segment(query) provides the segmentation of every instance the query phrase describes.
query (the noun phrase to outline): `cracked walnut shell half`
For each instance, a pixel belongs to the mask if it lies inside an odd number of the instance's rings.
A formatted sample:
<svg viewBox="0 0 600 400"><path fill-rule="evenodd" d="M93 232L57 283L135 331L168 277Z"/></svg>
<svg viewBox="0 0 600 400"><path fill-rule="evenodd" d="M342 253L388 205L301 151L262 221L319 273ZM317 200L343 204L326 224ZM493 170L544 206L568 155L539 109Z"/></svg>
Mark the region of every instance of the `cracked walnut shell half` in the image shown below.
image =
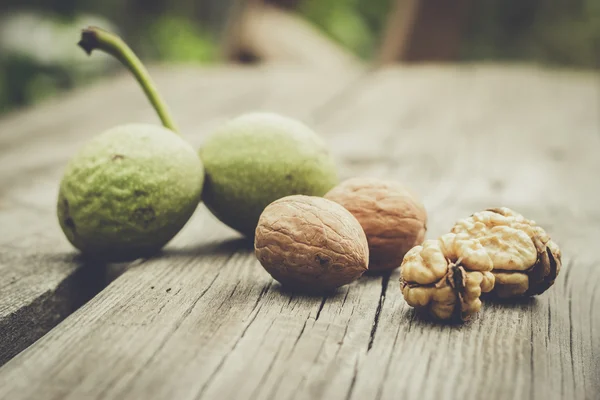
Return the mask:
<svg viewBox="0 0 600 400"><path fill-rule="evenodd" d="M494 275L490 272L492 268L492 261L484 248L478 240L466 238L462 239L452 233L448 233L437 239L427 240L421 245L416 246L407 252L402 263L400 283L403 296L409 305L421 311L426 311L436 319L443 320L456 320L465 321L480 310L482 304L480 298L482 292L490 292L494 286Z"/></svg>
<svg viewBox="0 0 600 400"><path fill-rule="evenodd" d="M533 221L525 218L520 214L506 207L488 209L474 214L469 217L457 222L451 231L462 238L475 238L485 247L492 260L496 284L490 295L499 298L512 298L524 296L534 296L542 293L552 286L560 270L562 262L560 249L550 238L546 232Z"/></svg>
<svg viewBox="0 0 600 400"><path fill-rule="evenodd" d="M260 216L255 235L255 254L260 263L271 276L285 286L310 292L319 291L329 291L358 279L368 268L369 251L366 236L358 221L348 210L334 202L320 197L301 195L291 195L275 201L268 205Z"/></svg>

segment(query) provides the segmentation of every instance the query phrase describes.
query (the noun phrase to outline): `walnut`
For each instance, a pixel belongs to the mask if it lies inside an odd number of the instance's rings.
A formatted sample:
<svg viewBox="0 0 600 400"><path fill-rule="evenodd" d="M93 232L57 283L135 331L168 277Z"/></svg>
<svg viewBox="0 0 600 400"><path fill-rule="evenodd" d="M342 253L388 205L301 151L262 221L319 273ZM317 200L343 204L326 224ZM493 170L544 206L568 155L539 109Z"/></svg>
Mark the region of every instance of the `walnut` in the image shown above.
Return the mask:
<svg viewBox="0 0 600 400"><path fill-rule="evenodd" d="M388 271L399 267L407 251L413 247L423 242L427 227L427 214L424 207L414 194L397 182L371 178L356 177L346 180L329 191L324 197L342 205L356 217L366 234L369 245L370 258L369 263L369 271Z"/></svg>
<svg viewBox="0 0 600 400"><path fill-rule="evenodd" d="M492 261L486 250L477 239L461 238L452 233L448 233L436 239L427 240L421 245L416 246L409 250L405 256L401 266L401 275L400 282L403 295L409 305L421 311L426 311L436 319L466 321L481 309L480 293L492 291L494 284L494 275L490 272L492 268Z"/></svg>
<svg viewBox="0 0 600 400"><path fill-rule="evenodd" d="M533 221L525 218L520 214L506 207L488 209L474 214L467 218L457 222L451 231L461 237L476 238L485 247L493 262L493 273L496 279L495 287L491 295L500 298L511 298L523 296L534 296L542 293L552 286L560 270L562 262L560 249L550 238L546 232Z"/></svg>
<svg viewBox="0 0 600 400"><path fill-rule="evenodd" d="M368 268L369 251L366 236L359 223L353 215L339 204L320 197L301 195L290 195L270 203L261 214L255 233L255 255L267 272L284 286L309 291L328 291L349 283L359 278Z"/></svg>

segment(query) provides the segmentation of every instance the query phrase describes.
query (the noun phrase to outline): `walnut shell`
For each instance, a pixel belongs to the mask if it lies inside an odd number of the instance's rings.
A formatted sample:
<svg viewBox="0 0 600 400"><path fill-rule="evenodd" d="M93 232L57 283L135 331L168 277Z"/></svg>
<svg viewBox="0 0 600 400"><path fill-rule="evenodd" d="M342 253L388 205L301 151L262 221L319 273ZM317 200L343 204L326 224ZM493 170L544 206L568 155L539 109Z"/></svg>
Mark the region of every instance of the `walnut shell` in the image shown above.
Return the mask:
<svg viewBox="0 0 600 400"><path fill-rule="evenodd" d="M369 253L367 239L359 223L353 215L339 204L320 197L301 195L290 195L270 203L261 214L255 233L255 255L267 272L284 286L309 291L328 291L356 280L367 270Z"/></svg>
<svg viewBox="0 0 600 400"><path fill-rule="evenodd" d="M511 298L525 296L534 296L542 293L552 286L560 270L562 262L560 249L550 238L546 232L533 221L525 218L520 214L506 207L492 208L476 213L465 219L458 221L450 231L462 237L469 237L478 239L491 256L496 283L491 295L500 298Z"/></svg>
<svg viewBox="0 0 600 400"><path fill-rule="evenodd" d="M356 177L344 181L326 193L324 197L342 205L354 215L361 225L366 234L369 245L370 258L369 263L369 271L388 271L399 267L406 253L413 247L423 242L427 228L427 214L424 207L414 194L397 182L374 178Z"/></svg>
<svg viewBox="0 0 600 400"><path fill-rule="evenodd" d="M462 239L453 233L448 233L435 240L427 240L421 245L416 246L407 252L401 266L400 284L403 295L409 305L427 313L439 320L450 320L467 321L480 310L482 303L480 299L481 293L491 291L494 286L495 276L491 273L492 267L492 261L483 246L475 239Z"/></svg>

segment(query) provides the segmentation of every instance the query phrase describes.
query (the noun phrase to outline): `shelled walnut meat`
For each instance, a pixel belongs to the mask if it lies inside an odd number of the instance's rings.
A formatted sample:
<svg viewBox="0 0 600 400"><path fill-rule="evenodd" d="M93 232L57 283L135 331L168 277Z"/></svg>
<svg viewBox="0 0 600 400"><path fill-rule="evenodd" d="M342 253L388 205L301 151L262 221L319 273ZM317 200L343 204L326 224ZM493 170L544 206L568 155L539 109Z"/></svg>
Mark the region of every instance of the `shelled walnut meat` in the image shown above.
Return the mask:
<svg viewBox="0 0 600 400"><path fill-rule="evenodd" d="M408 304L420 311L425 311L437 320L448 320L467 321L480 310L482 304L480 298L482 292L490 292L494 286L494 276L491 272L492 268L492 260L477 239L461 238L452 233L448 233L436 239L427 240L421 245L413 247L405 256L401 266L400 284L403 295Z"/></svg>
<svg viewBox="0 0 600 400"><path fill-rule="evenodd" d="M475 238L484 246L492 260L495 279L495 287L491 294L499 298L510 298L524 296L534 296L542 293L552 286L561 268L561 251L545 231L533 221L525 218L520 214L506 207L488 209L474 214L469 217L457 222L451 231L462 238Z"/></svg>
<svg viewBox="0 0 600 400"><path fill-rule="evenodd" d="M290 195L270 203L261 214L255 232L255 254L260 263L271 276L285 286L306 291L329 291L358 279L367 270L369 253L367 239L359 223L353 215L339 204L321 197L301 195Z"/></svg>
<svg viewBox="0 0 600 400"><path fill-rule="evenodd" d="M399 267L407 251L413 247L423 242L427 228L427 214L425 208L415 194L398 182L370 177L356 177L345 180L326 193L324 197L342 205L356 217L365 232L369 245L369 271L388 271Z"/></svg>

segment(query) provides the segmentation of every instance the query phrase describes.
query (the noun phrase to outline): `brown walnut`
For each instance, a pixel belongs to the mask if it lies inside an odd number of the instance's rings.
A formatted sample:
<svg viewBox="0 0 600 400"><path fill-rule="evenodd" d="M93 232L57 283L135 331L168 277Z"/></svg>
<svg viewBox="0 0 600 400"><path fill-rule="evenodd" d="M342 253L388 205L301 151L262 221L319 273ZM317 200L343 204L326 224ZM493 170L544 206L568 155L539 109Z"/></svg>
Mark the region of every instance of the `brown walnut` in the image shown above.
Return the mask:
<svg viewBox="0 0 600 400"><path fill-rule="evenodd" d="M480 310L482 304L480 298L482 292L490 292L494 286L494 275L490 272L492 268L492 261L483 246L475 239L461 239L454 234L448 233L436 239L427 240L421 245L416 246L407 252L401 266L400 284L403 295L408 304L420 311L424 311L439 320L448 320L467 321Z"/></svg>
<svg viewBox="0 0 600 400"><path fill-rule="evenodd" d="M359 223L351 213L337 203L320 197L301 195L291 195L272 202L264 210L259 219L255 234L255 255L267 272L284 286L307 291L328 291L356 280L367 270L369 253L367 239Z"/></svg>
<svg viewBox="0 0 600 400"><path fill-rule="evenodd" d="M533 221L525 218L520 214L506 207L486 209L457 222L451 231L461 237L475 238L481 242L492 259L496 283L491 295L500 298L511 298L525 296L534 296L542 293L552 286L561 268L561 252L558 246L551 239L547 233Z"/></svg>
<svg viewBox="0 0 600 400"><path fill-rule="evenodd" d="M369 245L369 271L388 271L399 267L405 254L413 247L423 242L427 228L427 214L425 208L413 193L399 183L375 178L357 177L343 181L323 196L342 205L354 215L361 225L366 234Z"/></svg>

